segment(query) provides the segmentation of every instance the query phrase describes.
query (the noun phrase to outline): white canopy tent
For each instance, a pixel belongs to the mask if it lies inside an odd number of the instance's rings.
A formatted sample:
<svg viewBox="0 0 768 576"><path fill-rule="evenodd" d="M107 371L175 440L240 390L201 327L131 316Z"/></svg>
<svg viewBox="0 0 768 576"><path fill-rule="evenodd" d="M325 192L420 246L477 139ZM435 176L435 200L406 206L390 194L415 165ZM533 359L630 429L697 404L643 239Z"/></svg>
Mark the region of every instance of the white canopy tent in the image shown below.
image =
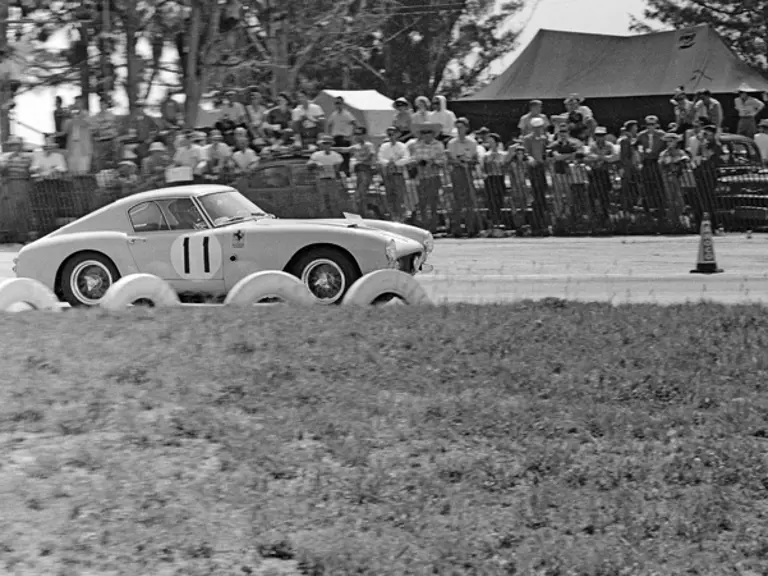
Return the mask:
<svg viewBox="0 0 768 576"><path fill-rule="evenodd" d="M379 141L383 139L386 133L386 128L392 124L394 113L393 100L374 90L358 90L354 91L332 90L322 90L314 100L324 110L326 117L330 115L334 107L334 100L339 97L343 98L346 106L356 118L359 124L366 127L372 140Z"/></svg>

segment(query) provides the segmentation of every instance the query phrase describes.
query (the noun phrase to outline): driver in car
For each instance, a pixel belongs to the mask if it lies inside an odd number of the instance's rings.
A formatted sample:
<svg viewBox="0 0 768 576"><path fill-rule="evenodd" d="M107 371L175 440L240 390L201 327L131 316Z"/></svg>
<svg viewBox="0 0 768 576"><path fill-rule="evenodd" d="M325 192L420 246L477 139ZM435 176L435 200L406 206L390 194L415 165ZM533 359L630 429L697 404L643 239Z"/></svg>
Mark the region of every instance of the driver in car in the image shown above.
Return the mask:
<svg viewBox="0 0 768 576"><path fill-rule="evenodd" d="M193 229L198 230L205 229L206 225L199 212L191 201L187 199L179 199L169 204L168 209L177 221L177 229Z"/></svg>

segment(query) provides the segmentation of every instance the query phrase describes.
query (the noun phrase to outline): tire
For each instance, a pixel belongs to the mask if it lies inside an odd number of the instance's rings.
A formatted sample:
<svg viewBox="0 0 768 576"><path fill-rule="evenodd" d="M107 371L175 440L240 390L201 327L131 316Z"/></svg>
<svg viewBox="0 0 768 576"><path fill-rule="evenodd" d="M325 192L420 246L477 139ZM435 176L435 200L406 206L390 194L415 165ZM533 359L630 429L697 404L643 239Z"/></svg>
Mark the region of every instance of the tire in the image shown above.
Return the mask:
<svg viewBox="0 0 768 576"><path fill-rule="evenodd" d="M26 304L36 310L44 310L54 312L60 312L60 304L58 299L54 293L46 286L40 282L32 279L23 278L11 278L4 281L0 282L0 311L6 312L11 306L18 304Z"/></svg>
<svg viewBox="0 0 768 576"><path fill-rule="evenodd" d="M353 305L364 306L385 304L395 298L407 305L431 306L432 303L421 284L412 276L401 271L387 269L375 271L364 276L355 283L344 298L344 305Z"/></svg>
<svg viewBox="0 0 768 576"><path fill-rule="evenodd" d="M100 307L113 311L122 310L137 304L155 307L173 307L181 304L177 294L167 282L156 276L149 274L129 274L113 284L101 300Z"/></svg>
<svg viewBox="0 0 768 576"><path fill-rule="evenodd" d="M283 303L294 305L315 305L315 300L302 281L292 274L280 271L266 271L252 274L240 280L228 294L224 302L225 305L250 306L261 303L266 299L274 298Z"/></svg>
<svg viewBox="0 0 768 576"><path fill-rule="evenodd" d="M81 252L70 258L65 264L62 271L59 289L63 299L73 307L90 307L97 306L110 287L119 280L120 274L111 259L99 253L93 252ZM89 283L88 278L98 281L92 288ZM85 273L89 271L94 273L90 275Z"/></svg>
<svg viewBox="0 0 768 576"><path fill-rule="evenodd" d="M351 286L357 281L360 276L356 266L348 256L335 249L319 247L300 257L291 267L289 272L301 280L312 296L316 304L325 305L339 304ZM325 277L317 277L321 274L325 274ZM332 285L322 285L326 282Z"/></svg>

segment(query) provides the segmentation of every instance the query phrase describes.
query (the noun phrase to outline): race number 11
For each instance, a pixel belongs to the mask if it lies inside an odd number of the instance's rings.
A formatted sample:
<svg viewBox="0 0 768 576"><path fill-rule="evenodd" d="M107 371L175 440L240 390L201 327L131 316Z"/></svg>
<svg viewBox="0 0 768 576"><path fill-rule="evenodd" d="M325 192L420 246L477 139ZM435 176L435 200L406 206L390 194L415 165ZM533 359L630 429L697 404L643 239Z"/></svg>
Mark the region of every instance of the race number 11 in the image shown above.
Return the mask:
<svg viewBox="0 0 768 576"><path fill-rule="evenodd" d="M213 278L221 268L222 260L222 252L220 244L215 236L203 235L191 235L178 237L174 242L171 249L171 259L174 269L181 278L189 280L204 280Z"/></svg>

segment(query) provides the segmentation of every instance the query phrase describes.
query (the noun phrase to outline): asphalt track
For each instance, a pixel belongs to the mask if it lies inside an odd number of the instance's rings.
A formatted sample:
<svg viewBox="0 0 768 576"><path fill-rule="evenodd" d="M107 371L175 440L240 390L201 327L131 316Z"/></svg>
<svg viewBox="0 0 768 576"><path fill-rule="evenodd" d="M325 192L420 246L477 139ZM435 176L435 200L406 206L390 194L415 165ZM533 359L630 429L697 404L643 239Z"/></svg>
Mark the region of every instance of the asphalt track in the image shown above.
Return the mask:
<svg viewBox="0 0 768 576"><path fill-rule="evenodd" d="M695 267L699 237L553 238L463 240L438 240L430 262L435 268L433 273L417 276L434 302L462 302L483 303L552 297L586 301L605 301L615 303L647 303L670 304L707 300L730 304L768 302L768 235L728 235L715 238L717 261L724 273L705 276L689 273ZM0 278L14 277L11 268L17 247L0 247Z"/></svg>

